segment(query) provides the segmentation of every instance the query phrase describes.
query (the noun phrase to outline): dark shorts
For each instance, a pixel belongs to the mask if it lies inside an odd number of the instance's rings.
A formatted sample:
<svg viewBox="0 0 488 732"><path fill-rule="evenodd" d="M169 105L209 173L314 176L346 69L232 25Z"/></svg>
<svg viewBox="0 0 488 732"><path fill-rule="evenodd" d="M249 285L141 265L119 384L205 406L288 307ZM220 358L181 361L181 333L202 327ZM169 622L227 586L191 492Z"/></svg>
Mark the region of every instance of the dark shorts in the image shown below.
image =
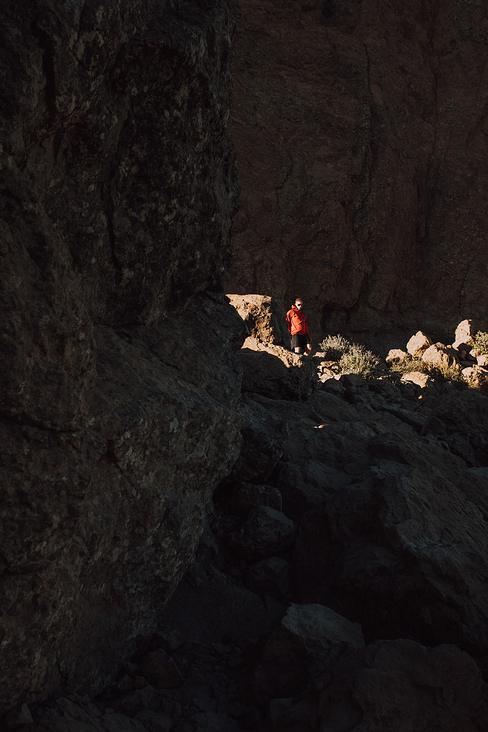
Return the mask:
<svg viewBox="0 0 488 732"><path fill-rule="evenodd" d="M296 334L291 336L291 349L300 348L305 350L308 344L309 340L308 336L305 334Z"/></svg>

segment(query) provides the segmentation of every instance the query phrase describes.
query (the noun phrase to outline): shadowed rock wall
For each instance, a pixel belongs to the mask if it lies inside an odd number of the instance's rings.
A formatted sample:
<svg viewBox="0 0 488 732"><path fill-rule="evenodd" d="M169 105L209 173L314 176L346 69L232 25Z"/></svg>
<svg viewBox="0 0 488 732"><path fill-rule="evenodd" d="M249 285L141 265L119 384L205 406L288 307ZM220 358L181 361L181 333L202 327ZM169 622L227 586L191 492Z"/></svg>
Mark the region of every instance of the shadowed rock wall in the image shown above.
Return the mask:
<svg viewBox="0 0 488 732"><path fill-rule="evenodd" d="M237 411L241 367L231 351L243 341L242 321L220 293L230 260L229 232L238 194L233 149L227 133L230 87L228 57L233 27L225 2L187 2L183 0L89 0L59 4L49 0L5 0L0 11L0 251L1 257L0 424L2 447L0 493L0 713L19 701L33 701L59 688L98 688L142 634L148 633L191 559L202 528L205 505L216 484L228 473L240 449L240 418Z"/></svg>
<svg viewBox="0 0 488 732"><path fill-rule="evenodd" d="M244 200L236 221L234 241L236 256L228 292L272 294L287 308L298 293L304 300L314 334L342 332L369 339L386 333L390 343L421 326L440 337L464 317L473 317L480 327L486 328L485 286L488 260L486 225L488 220L487 79L488 16L485 3L466 0L396 2L315 0L305 3L277 0L237 0L238 35L235 54L235 91L232 132L236 145Z"/></svg>

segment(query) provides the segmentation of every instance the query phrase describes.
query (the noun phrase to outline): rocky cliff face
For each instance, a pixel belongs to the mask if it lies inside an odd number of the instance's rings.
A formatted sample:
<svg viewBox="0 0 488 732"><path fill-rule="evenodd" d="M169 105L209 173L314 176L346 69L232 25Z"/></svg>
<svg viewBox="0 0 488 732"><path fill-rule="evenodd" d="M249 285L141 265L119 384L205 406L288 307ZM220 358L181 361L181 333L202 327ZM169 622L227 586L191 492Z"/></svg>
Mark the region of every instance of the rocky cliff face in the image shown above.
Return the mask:
<svg viewBox="0 0 488 732"><path fill-rule="evenodd" d="M94 688L104 682L139 635L147 633L191 559L201 531L206 503L218 481L228 472L240 449L240 416L236 410L241 368L230 347L241 344L242 321L219 293L230 259L229 232L238 194L233 149L227 132L230 86L228 57L233 25L224 2L77 0L60 6L47 0L6 1L1 8L0 162L1 332L0 428L2 432L0 558L1 609L0 694L2 712L18 702L38 699L58 688Z"/></svg>
<svg viewBox="0 0 488 732"><path fill-rule="evenodd" d="M487 160L486 63L488 20L485 4L465 0L394 2L314 0L303 4L270 0L238 0L238 33L235 56L235 96L232 131L236 143L243 196L234 239L236 258L228 291L237 293L256 292L274 296L287 308L298 292L305 299L314 332L345 332L370 339L379 333L411 333L423 325L438 338L464 317L474 317L482 328L487 327L484 287L488 262L486 243Z"/></svg>

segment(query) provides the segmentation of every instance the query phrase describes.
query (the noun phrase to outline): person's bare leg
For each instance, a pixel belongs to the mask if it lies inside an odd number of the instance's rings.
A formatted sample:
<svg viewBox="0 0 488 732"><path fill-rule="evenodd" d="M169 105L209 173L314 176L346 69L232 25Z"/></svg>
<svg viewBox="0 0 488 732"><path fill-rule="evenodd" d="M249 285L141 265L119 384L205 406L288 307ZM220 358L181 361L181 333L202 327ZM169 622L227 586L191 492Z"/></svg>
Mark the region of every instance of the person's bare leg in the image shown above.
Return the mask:
<svg viewBox="0 0 488 732"><path fill-rule="evenodd" d="M295 353L300 354L301 354L301 349L300 347L296 347L295 349Z"/></svg>

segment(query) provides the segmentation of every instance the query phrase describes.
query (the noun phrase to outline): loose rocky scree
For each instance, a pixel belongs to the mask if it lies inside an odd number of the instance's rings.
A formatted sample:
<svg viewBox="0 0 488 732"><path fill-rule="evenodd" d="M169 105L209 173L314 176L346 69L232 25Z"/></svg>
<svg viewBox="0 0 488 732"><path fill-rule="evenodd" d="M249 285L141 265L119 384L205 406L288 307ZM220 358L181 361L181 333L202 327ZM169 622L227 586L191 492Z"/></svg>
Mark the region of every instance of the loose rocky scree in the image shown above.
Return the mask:
<svg viewBox="0 0 488 732"><path fill-rule="evenodd" d="M327 379L317 375L306 398L270 397L268 387L243 394L243 438L238 471L222 481L207 512L206 523L194 566L188 571L165 610L159 630L123 664L115 681L95 700L74 693L33 709L32 732L57 731L199 732L244 730L310 732L358 732L432 730L486 731L488 724L488 686L483 679L488 671L488 544L485 533L488 514L488 398L477 391L430 379L424 386L402 379L387 368L370 379L344 374ZM260 341L257 357L278 359L275 345ZM13 730L29 710L18 709L7 724ZM289 371L311 368L312 359L288 364ZM271 431L268 441L255 438L263 432L265 414Z"/></svg>

